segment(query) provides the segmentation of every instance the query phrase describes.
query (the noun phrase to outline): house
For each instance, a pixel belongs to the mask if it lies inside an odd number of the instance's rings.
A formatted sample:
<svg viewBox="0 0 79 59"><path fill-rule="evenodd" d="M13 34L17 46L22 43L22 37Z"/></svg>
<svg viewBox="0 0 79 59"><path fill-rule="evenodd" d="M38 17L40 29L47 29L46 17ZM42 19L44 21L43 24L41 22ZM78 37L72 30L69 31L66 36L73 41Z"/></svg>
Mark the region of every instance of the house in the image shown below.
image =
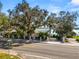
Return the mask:
<svg viewBox="0 0 79 59"><path fill-rule="evenodd" d="M76 34L76 36L79 36L79 27L75 28L73 30Z"/></svg>
<svg viewBox="0 0 79 59"><path fill-rule="evenodd" d="M48 34L53 35L57 35L57 33L53 31L53 30L52 28L51 33L49 27L45 26L43 26L38 28L34 31L37 33L42 32L48 32ZM77 27L73 29L73 32L75 32L77 37L78 35L79 37L79 27Z"/></svg>
<svg viewBox="0 0 79 59"><path fill-rule="evenodd" d="M49 27L45 26L42 26L38 28L34 31L37 33L42 32L46 33L44 32L48 32L49 35L57 35L57 33L52 30L54 29L50 30Z"/></svg>

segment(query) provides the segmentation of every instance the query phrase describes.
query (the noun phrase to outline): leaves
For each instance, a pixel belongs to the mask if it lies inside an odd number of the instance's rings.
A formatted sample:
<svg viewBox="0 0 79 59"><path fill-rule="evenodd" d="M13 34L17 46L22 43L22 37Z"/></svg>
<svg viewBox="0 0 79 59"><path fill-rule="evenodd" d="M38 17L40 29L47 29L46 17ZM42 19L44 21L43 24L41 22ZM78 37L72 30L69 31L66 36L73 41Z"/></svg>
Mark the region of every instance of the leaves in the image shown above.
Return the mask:
<svg viewBox="0 0 79 59"><path fill-rule="evenodd" d="M44 9L40 9L40 7L38 5L34 7L30 7L28 3L26 2L28 1L22 0L22 2L17 4L13 10L8 9L10 10L8 10L9 16L8 17L6 16L2 13L0 15L0 23L1 27L0 28L6 30L7 31L9 29L14 29L15 30L20 34L26 35L27 34L31 36L35 31L36 29L43 26L47 26L49 29L50 34L52 29L57 33L57 34L61 36L66 35L70 32L72 32L73 29L75 25L75 21L76 21L78 14L77 16L77 12L73 13L72 13L68 11L67 12L65 11L60 11L60 12L56 14L57 13L50 13L50 15L48 11ZM1 7L1 2L0 5Z"/></svg>

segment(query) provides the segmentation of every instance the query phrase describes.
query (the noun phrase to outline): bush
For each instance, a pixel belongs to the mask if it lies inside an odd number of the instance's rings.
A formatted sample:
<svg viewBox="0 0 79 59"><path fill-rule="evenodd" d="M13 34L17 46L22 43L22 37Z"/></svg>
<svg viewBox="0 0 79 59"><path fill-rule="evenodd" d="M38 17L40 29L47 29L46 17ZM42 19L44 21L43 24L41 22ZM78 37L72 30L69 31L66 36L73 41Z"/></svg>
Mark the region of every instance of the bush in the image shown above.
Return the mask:
<svg viewBox="0 0 79 59"><path fill-rule="evenodd" d="M67 36L65 37L69 38L73 38L74 35L75 37L76 33L75 32L71 32L65 35Z"/></svg>
<svg viewBox="0 0 79 59"><path fill-rule="evenodd" d="M78 43L79 41L79 36L73 36L74 40L75 38Z"/></svg>
<svg viewBox="0 0 79 59"><path fill-rule="evenodd" d="M73 36L65 36L68 38L73 38Z"/></svg>
<svg viewBox="0 0 79 59"><path fill-rule="evenodd" d="M69 42L66 38L65 42Z"/></svg>
<svg viewBox="0 0 79 59"><path fill-rule="evenodd" d="M53 35L53 38L58 38L60 36L56 35Z"/></svg>
<svg viewBox="0 0 79 59"><path fill-rule="evenodd" d="M79 42L79 39L76 39L77 42Z"/></svg>
<svg viewBox="0 0 79 59"><path fill-rule="evenodd" d="M44 42L47 38L48 34L46 31L46 33L40 32L39 34L39 38L40 36L43 40Z"/></svg>

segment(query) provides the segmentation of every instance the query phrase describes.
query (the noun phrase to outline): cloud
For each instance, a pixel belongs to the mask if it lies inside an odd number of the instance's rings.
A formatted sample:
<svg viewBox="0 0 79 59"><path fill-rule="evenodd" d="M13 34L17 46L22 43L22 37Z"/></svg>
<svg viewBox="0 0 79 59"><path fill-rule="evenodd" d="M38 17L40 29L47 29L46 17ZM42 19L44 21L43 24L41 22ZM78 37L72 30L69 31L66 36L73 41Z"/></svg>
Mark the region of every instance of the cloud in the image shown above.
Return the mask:
<svg viewBox="0 0 79 59"><path fill-rule="evenodd" d="M75 11L79 12L79 0L70 0L65 7L64 7L66 11L70 11L73 12L71 11L75 12Z"/></svg>
<svg viewBox="0 0 79 59"><path fill-rule="evenodd" d="M48 7L48 11L53 13L57 13L62 10L61 9L61 8L57 6L49 5Z"/></svg>
<svg viewBox="0 0 79 59"><path fill-rule="evenodd" d="M71 4L77 6L79 6L79 0L71 0Z"/></svg>
<svg viewBox="0 0 79 59"><path fill-rule="evenodd" d="M79 11L79 8L72 8L71 11Z"/></svg>

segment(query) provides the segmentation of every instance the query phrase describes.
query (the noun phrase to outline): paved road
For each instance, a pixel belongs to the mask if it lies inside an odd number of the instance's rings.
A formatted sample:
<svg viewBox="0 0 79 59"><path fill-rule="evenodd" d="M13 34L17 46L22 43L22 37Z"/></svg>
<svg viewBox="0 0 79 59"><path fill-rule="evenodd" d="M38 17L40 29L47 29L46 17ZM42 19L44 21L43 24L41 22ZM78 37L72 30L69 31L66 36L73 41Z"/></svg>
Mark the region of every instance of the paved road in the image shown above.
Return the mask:
<svg viewBox="0 0 79 59"><path fill-rule="evenodd" d="M60 45L48 44L40 43L42 44L38 43L36 44L26 44L26 45L14 48L12 49L15 50L19 53L22 54L33 57L40 57L38 58L41 59L79 59L79 47L72 46L68 46L64 45L66 46ZM32 57L31 59L33 59ZM29 59L30 59L30 58L29 57ZM37 59L39 59L37 58L36 58ZM35 58L34 58L34 59L35 59Z"/></svg>

